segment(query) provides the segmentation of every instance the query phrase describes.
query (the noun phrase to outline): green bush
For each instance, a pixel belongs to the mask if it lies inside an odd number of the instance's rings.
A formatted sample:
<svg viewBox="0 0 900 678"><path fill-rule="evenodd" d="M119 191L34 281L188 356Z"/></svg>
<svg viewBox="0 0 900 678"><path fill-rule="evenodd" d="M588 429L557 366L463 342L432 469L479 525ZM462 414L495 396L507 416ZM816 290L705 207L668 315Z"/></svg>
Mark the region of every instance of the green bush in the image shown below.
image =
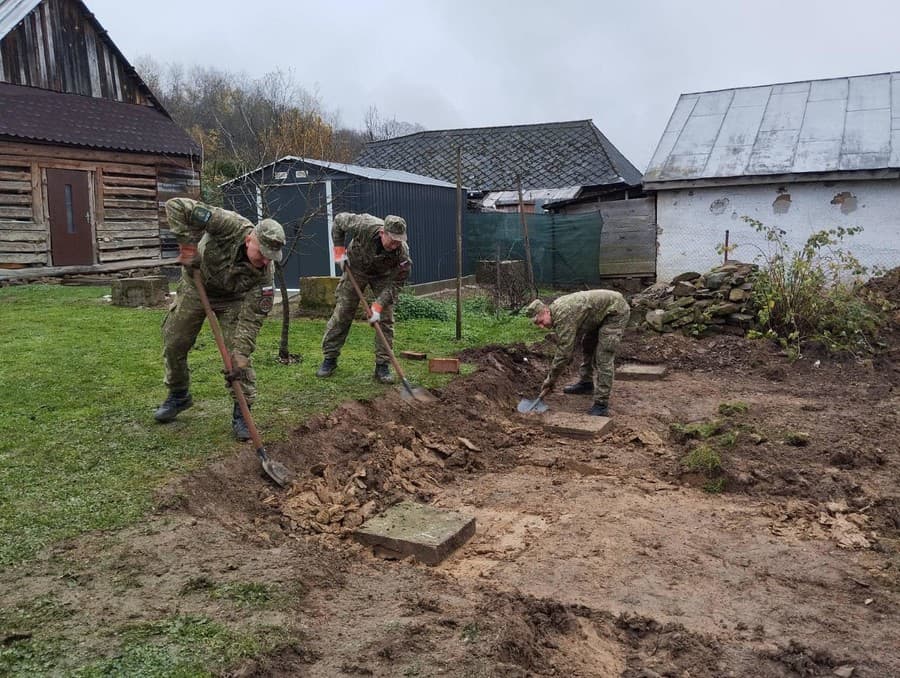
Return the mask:
<svg viewBox="0 0 900 678"><path fill-rule="evenodd" d="M394 317L399 320L426 319L444 321L449 321L451 317L450 309L447 303L406 293L401 293L394 307Z"/></svg>
<svg viewBox="0 0 900 678"><path fill-rule="evenodd" d="M717 473L721 468L721 458L718 452L712 446L705 444L701 444L692 449L685 457L683 461L685 467L690 471L703 473L709 475Z"/></svg>
<svg viewBox="0 0 900 678"><path fill-rule="evenodd" d="M853 255L840 247L845 239L863 230L857 227L822 230L812 234L801 248L795 250L785 240L786 232L745 216L744 220L764 236L773 247L762 255L763 263L754 277L752 302L756 310L759 330L750 335L768 337L776 340L795 358L800 357L803 345L811 341L820 343L832 352L847 352L855 355L872 351L875 338L883 321L881 310L869 304L862 288L862 277L868 272Z"/></svg>

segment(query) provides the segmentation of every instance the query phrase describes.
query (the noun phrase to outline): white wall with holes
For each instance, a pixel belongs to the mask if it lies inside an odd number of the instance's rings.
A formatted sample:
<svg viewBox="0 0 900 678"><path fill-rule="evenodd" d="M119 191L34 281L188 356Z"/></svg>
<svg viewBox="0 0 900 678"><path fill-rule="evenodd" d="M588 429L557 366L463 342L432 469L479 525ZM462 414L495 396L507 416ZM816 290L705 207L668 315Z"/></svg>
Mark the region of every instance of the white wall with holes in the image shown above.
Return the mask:
<svg viewBox="0 0 900 678"><path fill-rule="evenodd" d="M722 262L722 256L716 252L717 245L724 244L727 230L730 244L736 246L728 258L751 262L769 249L769 243L740 217L747 216L786 231L788 242L794 247L802 245L810 234L821 229L860 226L864 231L845 240L846 245L865 265L892 268L900 265L900 180L876 180L779 184L664 190L657 192L657 218L659 233L657 280L666 281L682 272L691 270L703 272Z"/></svg>

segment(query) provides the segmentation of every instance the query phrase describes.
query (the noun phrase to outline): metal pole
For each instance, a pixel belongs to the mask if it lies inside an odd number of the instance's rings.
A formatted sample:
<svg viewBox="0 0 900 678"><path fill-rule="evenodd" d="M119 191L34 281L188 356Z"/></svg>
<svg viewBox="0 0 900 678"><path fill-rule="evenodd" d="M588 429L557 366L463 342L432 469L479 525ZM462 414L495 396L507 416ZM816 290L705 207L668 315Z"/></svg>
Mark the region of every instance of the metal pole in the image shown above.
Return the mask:
<svg viewBox="0 0 900 678"><path fill-rule="evenodd" d="M521 181L521 177L517 177L518 188L519 208L520 218L523 232L527 271L529 284L536 297L537 295L537 290L534 283L534 278L527 221L525 216L524 205Z"/></svg>
<svg viewBox="0 0 900 678"><path fill-rule="evenodd" d="M728 261L729 245L729 231L730 230L726 229L725 237L724 256L724 262L726 265Z"/></svg>
<svg viewBox="0 0 900 678"><path fill-rule="evenodd" d="M456 296L456 340L459 341L462 337L462 306L461 291L462 269L462 197L461 174L461 147L457 147L457 186L456 225L456 255L457 273Z"/></svg>

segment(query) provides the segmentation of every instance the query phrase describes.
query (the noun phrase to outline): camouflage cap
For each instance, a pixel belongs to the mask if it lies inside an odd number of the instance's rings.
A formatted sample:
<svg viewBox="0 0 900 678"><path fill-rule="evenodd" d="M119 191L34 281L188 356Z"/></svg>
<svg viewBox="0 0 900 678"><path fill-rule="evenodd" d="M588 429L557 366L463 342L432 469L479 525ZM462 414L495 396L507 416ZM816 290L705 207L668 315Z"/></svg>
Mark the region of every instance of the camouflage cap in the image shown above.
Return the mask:
<svg viewBox="0 0 900 678"><path fill-rule="evenodd" d="M524 308L523 312L525 316L531 318L535 316L548 306L544 302L539 299L536 299L531 302Z"/></svg>
<svg viewBox="0 0 900 678"><path fill-rule="evenodd" d="M276 221L272 219L264 219L257 224L254 230L258 241L261 254L268 259L277 262L281 262L282 258L282 248L285 243L285 235L282 226Z"/></svg>
<svg viewBox="0 0 900 678"><path fill-rule="evenodd" d="M407 225L405 220L401 217L393 215L389 215L384 218L384 231L391 236L394 240L407 241Z"/></svg>

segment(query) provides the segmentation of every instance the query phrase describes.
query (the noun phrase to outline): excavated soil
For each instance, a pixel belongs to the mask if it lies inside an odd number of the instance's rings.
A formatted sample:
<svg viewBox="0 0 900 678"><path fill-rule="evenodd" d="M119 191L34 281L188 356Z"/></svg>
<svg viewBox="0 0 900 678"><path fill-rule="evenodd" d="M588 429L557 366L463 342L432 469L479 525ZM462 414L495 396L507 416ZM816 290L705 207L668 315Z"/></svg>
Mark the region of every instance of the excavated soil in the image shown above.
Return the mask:
<svg viewBox="0 0 900 678"><path fill-rule="evenodd" d="M109 643L91 629L176 614L205 613L235 624L264 622L288 630L293 640L272 654L234 667L233 676L755 676L900 676L900 363L892 346L870 361L806 358L792 364L771 345L729 336L697 341L675 336L627 335L619 360L667 363L670 374L662 381L617 381L611 405L614 427L598 440L567 438L543 429L541 416L516 414L518 399L535 396L544 375L550 346L489 348L462 355L479 370L444 387L434 405L408 404L393 390L375 401L346 403L329 415L301 424L287 442L269 445L269 454L297 472L295 484L283 491L266 482L249 447L161 492L158 512L149 523L112 535L92 535L58 547L26 570L0 574L0 585L22 601L53 592L80 612L69 620L88 646ZM347 537L364 519L399 500L411 499L476 516L477 535L437 567L379 558ZM224 608L184 588L199 577L218 583L263 580L290 593L287 605L264 611ZM582 413L591 399L556 393L548 399L552 411ZM704 445L717 451L721 462L715 469L689 468L684 460Z"/></svg>

